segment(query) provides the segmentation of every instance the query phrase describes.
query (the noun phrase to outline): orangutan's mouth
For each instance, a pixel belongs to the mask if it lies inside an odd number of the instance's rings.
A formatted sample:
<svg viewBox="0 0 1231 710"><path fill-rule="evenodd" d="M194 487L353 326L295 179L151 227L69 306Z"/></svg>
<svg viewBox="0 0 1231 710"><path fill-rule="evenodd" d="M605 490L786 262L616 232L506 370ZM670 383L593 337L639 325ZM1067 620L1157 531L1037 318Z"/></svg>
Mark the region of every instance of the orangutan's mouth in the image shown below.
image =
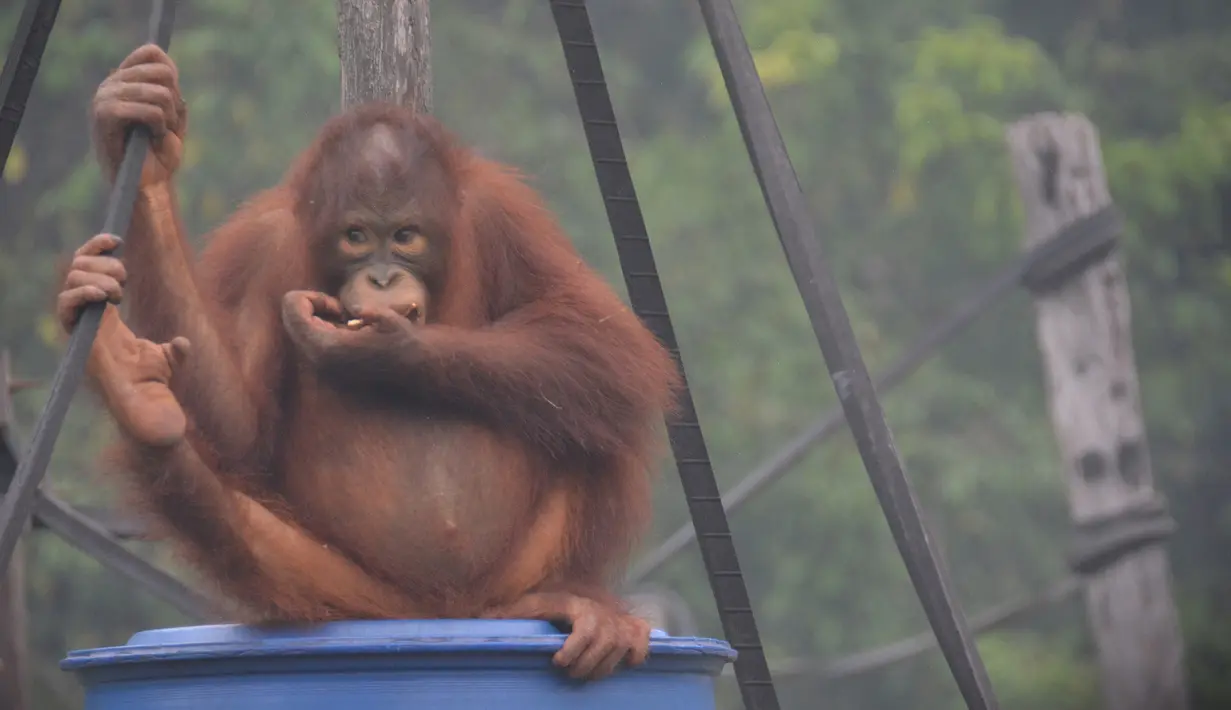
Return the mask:
<svg viewBox="0 0 1231 710"><path fill-rule="evenodd" d="M402 315L413 324L419 324L422 319L422 308L417 304L411 304L407 310ZM345 321L345 325L348 329L355 330L360 328L366 324L364 320L360 318L350 318Z"/></svg>

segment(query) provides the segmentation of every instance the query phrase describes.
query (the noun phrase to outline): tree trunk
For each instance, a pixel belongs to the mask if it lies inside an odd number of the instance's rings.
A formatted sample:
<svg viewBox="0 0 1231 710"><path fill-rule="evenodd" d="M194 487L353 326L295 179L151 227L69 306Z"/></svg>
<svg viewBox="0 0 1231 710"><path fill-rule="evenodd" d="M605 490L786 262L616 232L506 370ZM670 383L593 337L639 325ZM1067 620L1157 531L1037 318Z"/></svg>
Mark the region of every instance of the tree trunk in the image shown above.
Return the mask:
<svg viewBox="0 0 1231 710"><path fill-rule="evenodd" d="M339 58L341 62L342 105L344 109L367 102L378 101L410 106L424 112L430 112L432 102L428 0L337 0Z"/></svg>
<svg viewBox="0 0 1231 710"><path fill-rule="evenodd" d="M1070 512L1077 542L1074 569L1086 576L1085 601L1098 653L1104 699L1108 710L1183 710L1188 707L1182 641L1170 584L1170 571L1164 543L1172 525L1161 498L1155 491L1141 408L1131 336L1130 307L1122 259L1114 249L1066 272L1053 270L1051 284L1034 285L1038 341L1045 372L1050 413L1068 484ZM1026 248L1036 247L1066 228L1099 220L1078 222L1093 215L1114 216L1095 127L1081 115L1039 114L1013 124L1007 133L1016 179L1026 212Z"/></svg>

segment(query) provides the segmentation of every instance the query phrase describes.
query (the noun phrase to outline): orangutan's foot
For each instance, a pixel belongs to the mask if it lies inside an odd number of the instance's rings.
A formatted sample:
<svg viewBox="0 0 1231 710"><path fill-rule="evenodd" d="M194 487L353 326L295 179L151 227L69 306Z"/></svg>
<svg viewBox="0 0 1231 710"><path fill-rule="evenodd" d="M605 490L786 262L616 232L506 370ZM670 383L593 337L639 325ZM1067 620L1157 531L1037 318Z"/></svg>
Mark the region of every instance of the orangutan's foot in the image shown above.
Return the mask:
<svg viewBox="0 0 1231 710"><path fill-rule="evenodd" d="M496 608L482 614L483 618L541 619L568 627L569 635L553 659L556 665L566 669L572 678L595 680L611 675L622 662L629 666L637 666L645 661L649 654L650 626L646 621L605 602L566 592L532 593L509 605Z"/></svg>
<svg viewBox="0 0 1231 710"><path fill-rule="evenodd" d="M107 408L122 431L139 443L154 447L170 447L182 440L186 429L185 413L168 387L175 368L183 363L189 352L189 341L179 336L170 343L159 344L137 337L120 319L113 306L109 306L91 355L91 374Z"/></svg>

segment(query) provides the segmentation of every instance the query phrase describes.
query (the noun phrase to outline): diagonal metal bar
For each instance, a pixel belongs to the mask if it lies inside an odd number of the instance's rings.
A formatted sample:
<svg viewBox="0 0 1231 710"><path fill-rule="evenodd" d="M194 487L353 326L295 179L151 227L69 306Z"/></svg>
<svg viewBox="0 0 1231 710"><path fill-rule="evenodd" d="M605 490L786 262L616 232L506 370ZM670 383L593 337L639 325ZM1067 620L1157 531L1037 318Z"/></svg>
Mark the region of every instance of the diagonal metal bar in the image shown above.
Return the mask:
<svg viewBox="0 0 1231 710"><path fill-rule="evenodd" d="M13 378L10 368L10 355L8 350L0 348L0 490L7 490L17 467L15 448L9 434L13 418L11 397L13 393L37 386L37 380ZM119 539L150 539L150 531L139 521L104 509L94 512L82 507L78 512L87 517L92 518L111 534ZM32 528L36 530L47 527L46 523L40 518L36 507Z"/></svg>
<svg viewBox="0 0 1231 710"><path fill-rule="evenodd" d="M836 284L825 261L800 183L789 157L731 0L699 0L701 10L753 167L852 434L909 575L963 697L971 710L990 710L998 706L985 669L961 611L953 599L948 575L930 542L920 510L899 457Z"/></svg>
<svg viewBox="0 0 1231 710"><path fill-rule="evenodd" d="M155 567L121 545L115 534L105 526L40 488L35 495L33 515L35 526L50 529L70 544L89 555L105 567L117 572L170 604L194 620L201 621L219 617L221 610L207 598L192 591L173 577ZM18 447L12 435L11 378L8 352L0 349L0 490L5 490L10 486L18 466Z"/></svg>
<svg viewBox="0 0 1231 710"><path fill-rule="evenodd" d="M4 102L0 106L0 172L5 168L41 63L41 59L53 28L61 4L60 0L27 0L19 20L3 69L0 73L0 96Z"/></svg>
<svg viewBox="0 0 1231 710"><path fill-rule="evenodd" d="M163 600L195 621L205 621L221 617L221 609L206 597L192 590L170 575L154 566L123 546L117 538L102 525L50 493L41 489L36 492L33 515L35 522L41 524L107 568L125 577L150 593ZM0 425L0 485L8 486L18 465L17 447L4 427Z"/></svg>
<svg viewBox="0 0 1231 710"><path fill-rule="evenodd" d="M15 547L33 511L39 487L44 476L58 436L72 400L83 377L87 359L101 324L104 304L92 304L83 311L51 384L48 401L35 426L28 453L20 461L14 478L0 505L0 570L7 570ZM128 231L150 138L148 129L139 125L130 129L124 155L112 190L102 231L122 236ZM169 44L176 0L154 0L150 32L153 41L166 48Z"/></svg>
<svg viewBox="0 0 1231 710"><path fill-rule="evenodd" d="M137 541L152 542L160 540L160 536L141 520L106 507L84 505L74 507L75 511L85 518L90 519L118 541ZM45 521L40 518L36 503L33 529L37 531L49 529ZM45 493L41 491L40 496Z"/></svg>
<svg viewBox="0 0 1231 710"><path fill-rule="evenodd" d="M65 541L112 571L121 575L149 593L172 606L195 622L205 622L222 618L224 614L222 608L204 595L191 589L174 577L156 567L122 546L119 540L96 521L77 511L48 492L41 491L36 501L35 516L48 528Z"/></svg>
<svg viewBox="0 0 1231 710"><path fill-rule="evenodd" d="M874 379L874 386L882 396L904 382L942 347L956 338L1009 294L1014 292L1031 266L1044 254L1046 245L1020 256L991 277L933 325L883 372ZM724 510L731 513L787 473L814 448L846 428L843 410L839 407L825 414L806 430L795 437L744 477L723 496ZM626 587L632 587L642 582L682 551L695 539L695 532L690 525L684 525L631 567L624 583Z"/></svg>
<svg viewBox="0 0 1231 710"><path fill-rule="evenodd" d="M678 415L667 423L668 436L694 526L702 542L701 552L727 642L738 652L733 668L747 710L777 710L779 705L727 519L722 504L705 440L696 414L647 231L627 161L589 17L584 0L551 0L550 5L557 28L600 190L612 232L633 311L669 349L684 379Z"/></svg>

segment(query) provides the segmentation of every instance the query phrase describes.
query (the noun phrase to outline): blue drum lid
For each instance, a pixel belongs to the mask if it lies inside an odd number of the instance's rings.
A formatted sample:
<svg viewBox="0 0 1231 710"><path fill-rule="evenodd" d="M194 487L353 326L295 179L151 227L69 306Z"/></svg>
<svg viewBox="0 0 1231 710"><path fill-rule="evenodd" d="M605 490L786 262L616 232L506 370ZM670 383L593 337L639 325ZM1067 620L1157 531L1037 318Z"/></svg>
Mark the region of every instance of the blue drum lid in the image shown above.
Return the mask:
<svg viewBox="0 0 1231 710"><path fill-rule="evenodd" d="M117 664L235 658L306 656L469 653L495 654L551 654L558 649L566 636L549 622L526 620L402 620L394 621L349 621L297 626L258 627L230 624L156 629L135 633L125 645L70 652L60 665L66 671ZM651 635L651 658L691 657L695 662L705 656L712 660L715 672L737 655L727 643L709 638L671 637L656 629Z"/></svg>

